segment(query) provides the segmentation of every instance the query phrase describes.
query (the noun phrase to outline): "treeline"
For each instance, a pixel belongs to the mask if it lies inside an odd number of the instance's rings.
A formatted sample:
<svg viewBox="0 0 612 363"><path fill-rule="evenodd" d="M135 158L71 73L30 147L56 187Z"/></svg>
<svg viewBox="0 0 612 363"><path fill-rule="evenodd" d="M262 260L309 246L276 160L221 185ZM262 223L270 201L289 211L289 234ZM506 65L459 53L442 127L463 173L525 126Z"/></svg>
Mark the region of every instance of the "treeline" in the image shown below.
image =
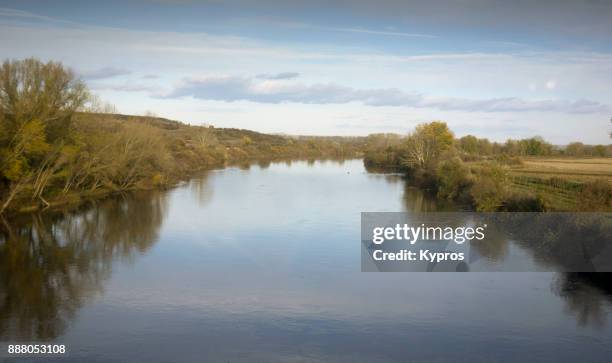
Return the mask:
<svg viewBox="0 0 612 363"><path fill-rule="evenodd" d="M470 155L498 155L521 156L581 156L603 157L612 156L612 145L586 145L580 142L573 142L565 146L555 146L540 137L535 137L517 140L509 139L504 143L492 142L485 138L478 138L472 135L468 135L457 139L457 147L464 153Z"/></svg>
<svg viewBox="0 0 612 363"><path fill-rule="evenodd" d="M519 192L514 188L509 165L521 164L520 156L567 155L575 152L575 148L556 148L539 137L520 140L509 140L503 144L490 142L489 140L468 136L456 139L445 123L438 121L419 125L407 137L394 134L375 134L368 137L364 162L367 167L374 170L392 170L406 173L413 183L436 191L439 197L458 201L481 211L544 211L552 209L537 192ZM577 204L575 210L608 211L612 209L612 188L606 179L598 179L593 181L582 183L575 190ZM584 149L601 151L598 146ZM596 156L607 156L607 152ZM467 162L477 160L476 164ZM560 183L555 177L554 183Z"/></svg>
<svg viewBox="0 0 612 363"><path fill-rule="evenodd" d="M481 138L471 135L467 135L454 140L454 146L464 159L475 159L491 156L519 157L528 156L562 156L585 157L612 157L612 144L606 145L589 145L578 142L573 142L563 146L556 146L537 136L535 137L516 140L510 139L503 143L493 142L485 138ZM397 134L373 134L368 136L368 144L370 153L375 150L379 151L388 146L393 146L402 143L405 138Z"/></svg>
<svg viewBox="0 0 612 363"><path fill-rule="evenodd" d="M68 202L77 202L84 197L94 197L120 191L168 186L198 170L214 168L234 163L289 158L334 158L359 156L365 145L365 138L338 138L292 137L260 134L252 131L194 126L160 118L85 112L99 109L100 100L90 94L85 84L60 63L53 62L43 63L33 58L20 61L5 61L0 68L0 213L12 210L35 209ZM115 108L105 105L103 111L113 112Z"/></svg>

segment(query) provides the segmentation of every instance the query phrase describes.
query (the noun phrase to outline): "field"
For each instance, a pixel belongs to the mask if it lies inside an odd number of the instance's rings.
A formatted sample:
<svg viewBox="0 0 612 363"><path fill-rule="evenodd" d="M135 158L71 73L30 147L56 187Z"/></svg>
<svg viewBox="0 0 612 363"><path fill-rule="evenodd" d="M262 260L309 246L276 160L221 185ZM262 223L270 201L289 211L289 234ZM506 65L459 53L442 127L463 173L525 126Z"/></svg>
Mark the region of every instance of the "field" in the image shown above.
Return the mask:
<svg viewBox="0 0 612 363"><path fill-rule="evenodd" d="M539 195L553 210L577 210L579 194L584 183L598 179L603 179L612 184L612 158L563 158L559 157L549 158L525 158L520 166L511 167L512 190L518 192Z"/></svg>
<svg viewBox="0 0 612 363"><path fill-rule="evenodd" d="M579 196L585 183L603 179L612 185L612 158L540 157L526 157L521 159L521 164L509 165L510 191L518 194L537 195L542 198L551 210L562 211L572 211L579 210ZM481 162L469 162L473 171L481 167Z"/></svg>
<svg viewBox="0 0 612 363"><path fill-rule="evenodd" d="M594 178L604 178L612 183L612 158L558 158L527 158L523 159L523 165L511 168L514 175L519 175L543 177L558 177L578 182L590 180Z"/></svg>

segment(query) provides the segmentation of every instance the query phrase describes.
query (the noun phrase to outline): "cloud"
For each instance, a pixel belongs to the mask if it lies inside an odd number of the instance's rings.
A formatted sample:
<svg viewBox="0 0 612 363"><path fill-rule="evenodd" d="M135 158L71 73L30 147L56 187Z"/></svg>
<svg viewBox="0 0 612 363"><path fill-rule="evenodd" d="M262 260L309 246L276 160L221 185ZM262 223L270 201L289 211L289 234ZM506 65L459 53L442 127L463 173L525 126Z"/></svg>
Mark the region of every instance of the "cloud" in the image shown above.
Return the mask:
<svg viewBox="0 0 612 363"><path fill-rule="evenodd" d="M299 28L334 32L351 33L386 36L416 38L437 38L437 36L429 34L404 32L398 31L382 30L378 30L366 28L354 27L338 27L322 26L300 22L288 22L279 22L280 25L292 28Z"/></svg>
<svg viewBox="0 0 612 363"><path fill-rule="evenodd" d="M54 18L46 16L39 15L26 11L16 9L6 8L0 8L0 18L12 18L23 19L44 21L57 22L61 22L68 23L65 21Z"/></svg>
<svg viewBox="0 0 612 363"><path fill-rule="evenodd" d="M87 80L94 80L110 78L118 76L131 74L132 72L126 69L121 68L109 67L104 67L94 70L80 72L79 75L83 78Z"/></svg>
<svg viewBox="0 0 612 363"><path fill-rule="evenodd" d="M70 21L49 16L41 15L37 14L27 11L18 9L8 8L0 8L0 23L20 23L41 25L42 24L48 24L64 26L79 26L80 24Z"/></svg>
<svg viewBox="0 0 612 363"><path fill-rule="evenodd" d="M260 74L255 77L261 79L276 80L287 79L291 79L299 77L299 73L295 72L282 72L284 73L270 74Z"/></svg>
<svg viewBox="0 0 612 363"><path fill-rule="evenodd" d="M381 0L377 1L365 0L341 1L332 2L320 0L313 0L299 5L303 13L312 13L325 7L326 14L342 14L344 19L375 19L377 23L391 24L409 29L450 29L457 34L467 29L484 34L496 33L503 36L505 40L517 39L516 34L543 35L554 37L565 36L579 37L590 42L596 39L606 47L612 28L612 2L604 0L585 1L565 0L548 0L512 2L501 0L472 0L468 1L440 0L423 1L415 0ZM278 0L258 0L258 6L262 8L280 8L286 11L294 10L294 3ZM237 7L249 0L231 0ZM358 28L347 28L348 31L362 30Z"/></svg>
<svg viewBox="0 0 612 363"><path fill-rule="evenodd" d="M447 111L489 112L554 112L578 114L593 113L610 113L612 109L609 105L587 100L530 100L513 97L482 99L473 99L425 96L418 93L410 93L394 88L360 89L343 86L331 83L310 85L275 79L222 76L223 77L186 78L171 91L160 97L167 98L192 97L197 99L221 101L248 101L262 103L285 103L289 102L307 104L341 104L356 102L371 106L402 106L420 108L429 108Z"/></svg>
<svg viewBox="0 0 612 363"><path fill-rule="evenodd" d="M130 83L123 84L116 85L108 84L94 84L90 87L95 90L107 90L123 92L147 92L153 94L160 93L159 89L152 86Z"/></svg>

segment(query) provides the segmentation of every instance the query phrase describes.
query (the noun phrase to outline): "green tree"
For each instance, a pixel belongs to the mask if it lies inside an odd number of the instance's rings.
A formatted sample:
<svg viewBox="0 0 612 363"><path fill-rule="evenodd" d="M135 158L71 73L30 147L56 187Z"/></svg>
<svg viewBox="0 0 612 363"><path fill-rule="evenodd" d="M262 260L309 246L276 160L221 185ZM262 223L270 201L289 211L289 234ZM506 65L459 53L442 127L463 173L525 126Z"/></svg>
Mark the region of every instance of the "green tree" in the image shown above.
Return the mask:
<svg viewBox="0 0 612 363"><path fill-rule="evenodd" d="M520 149L522 155L529 155L533 156L544 155L550 155L552 152L552 145L546 142L542 137L537 136L528 139L524 139L519 141Z"/></svg>

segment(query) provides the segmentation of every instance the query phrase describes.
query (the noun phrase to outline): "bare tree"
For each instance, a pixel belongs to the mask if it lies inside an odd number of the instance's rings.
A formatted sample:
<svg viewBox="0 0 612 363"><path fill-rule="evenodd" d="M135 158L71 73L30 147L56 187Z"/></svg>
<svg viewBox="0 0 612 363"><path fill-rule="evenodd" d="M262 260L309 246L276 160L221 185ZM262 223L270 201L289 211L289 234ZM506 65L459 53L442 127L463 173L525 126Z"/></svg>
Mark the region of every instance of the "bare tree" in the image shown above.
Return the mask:
<svg viewBox="0 0 612 363"><path fill-rule="evenodd" d="M81 109L82 112L94 113L117 114L118 112L116 106L109 102L105 101L98 95L94 94L90 94L90 95L87 101Z"/></svg>

